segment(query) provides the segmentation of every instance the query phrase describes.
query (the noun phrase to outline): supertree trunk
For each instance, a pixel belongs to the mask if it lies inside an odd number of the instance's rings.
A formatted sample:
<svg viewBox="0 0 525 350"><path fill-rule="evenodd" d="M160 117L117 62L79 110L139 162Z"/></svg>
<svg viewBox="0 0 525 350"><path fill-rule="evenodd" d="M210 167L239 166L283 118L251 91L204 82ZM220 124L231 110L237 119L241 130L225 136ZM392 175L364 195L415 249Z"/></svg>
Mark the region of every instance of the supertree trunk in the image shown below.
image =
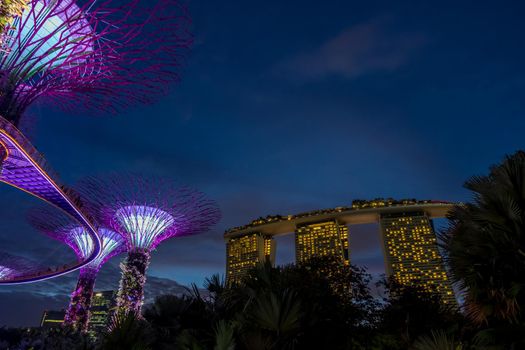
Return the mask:
<svg viewBox="0 0 525 350"><path fill-rule="evenodd" d="M145 250L130 252L125 262L121 264L122 274L117 301L118 312L123 313L132 312L138 315L140 315L144 297L144 287L146 280L146 271L150 261L150 251Z"/></svg>
<svg viewBox="0 0 525 350"><path fill-rule="evenodd" d="M97 271L91 268L85 268L80 270L80 273L76 288L72 294L69 306L65 316L64 324L72 326L76 329L83 331L87 331L87 328L89 320L89 313Z"/></svg>

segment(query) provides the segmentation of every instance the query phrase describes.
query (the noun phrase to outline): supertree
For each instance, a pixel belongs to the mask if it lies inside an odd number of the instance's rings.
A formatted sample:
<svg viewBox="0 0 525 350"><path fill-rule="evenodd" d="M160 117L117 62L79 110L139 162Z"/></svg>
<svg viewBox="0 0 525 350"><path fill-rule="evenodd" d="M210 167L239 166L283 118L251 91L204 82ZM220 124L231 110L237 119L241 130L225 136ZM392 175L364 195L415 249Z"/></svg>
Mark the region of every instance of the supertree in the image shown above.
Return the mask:
<svg viewBox="0 0 525 350"><path fill-rule="evenodd" d="M2 42L0 53L0 115L15 125L19 123L21 116L29 105L40 97L66 108L82 108L114 111L117 107L128 106L131 102L146 102L163 91L167 83L178 79L178 72L187 48L191 45L192 37L188 31L190 20L184 7L176 0L133 0L129 1L109 0L7 0L3 13L4 25L0 25Z"/></svg>
<svg viewBox="0 0 525 350"><path fill-rule="evenodd" d="M78 329L86 331L89 319L89 311L96 279L98 273L103 264L113 257L125 251L125 247L124 240L121 235L108 228L100 227L98 230L98 234L101 239L101 249L99 255L92 261L80 269L78 281L75 289L72 294L65 318L64 323L71 325ZM65 243L73 249L78 259L83 260L90 255L93 248L93 243L92 239L84 227L80 226L67 215L57 211L51 211L45 208L39 208L30 212L29 219L33 226L46 235L52 238Z"/></svg>
<svg viewBox="0 0 525 350"><path fill-rule="evenodd" d="M220 220L220 211L216 203L206 197L203 193L184 187L180 187L168 180L154 177L148 178L132 174L115 174L105 177L92 177L80 182L77 189L92 206L105 225L122 234L125 240L128 254L125 262L121 264L122 274L117 300L118 311L140 313L144 296L144 286L146 279L146 273L151 257L151 252L163 241L169 238L191 235L206 231Z"/></svg>
<svg viewBox="0 0 525 350"><path fill-rule="evenodd" d="M100 244L95 229L60 183L50 173L43 158L17 128L26 109L37 100L47 101L66 110L86 110L115 111L136 102L148 102L166 90L168 83L178 80L178 73L187 49L193 41L188 31L190 23L185 7L175 0L0 0L0 180L33 195L58 207L72 215L83 225L88 227L94 241L95 248L90 258L73 266L68 266L58 271L42 273L26 279L18 279L15 283L24 283L54 277L67 273L92 260L98 253Z"/></svg>
<svg viewBox="0 0 525 350"><path fill-rule="evenodd" d="M5 252L0 252L0 280L8 280L26 275L31 274L38 270L39 267L38 264L28 259L22 257L9 254Z"/></svg>

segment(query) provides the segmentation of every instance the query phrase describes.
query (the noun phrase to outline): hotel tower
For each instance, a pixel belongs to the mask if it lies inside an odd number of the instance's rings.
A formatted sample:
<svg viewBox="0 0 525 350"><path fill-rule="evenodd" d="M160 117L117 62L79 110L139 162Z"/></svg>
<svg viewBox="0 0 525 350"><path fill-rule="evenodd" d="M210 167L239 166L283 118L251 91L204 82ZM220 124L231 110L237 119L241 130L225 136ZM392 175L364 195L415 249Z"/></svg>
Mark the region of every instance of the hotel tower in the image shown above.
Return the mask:
<svg viewBox="0 0 525 350"><path fill-rule="evenodd" d="M334 256L345 265L349 265L349 225L358 224L375 223L379 224L387 275L394 278L402 284L417 284L426 290L439 293L444 304L455 305L456 299L439 250L433 225L432 219L445 217L454 204L449 202L407 200L378 199L371 201L354 201L351 207L341 207L285 216L276 215L257 219L247 225L233 228L225 232L227 256L227 280L229 284L241 281L246 272L258 264L265 261L275 264L276 245L273 237L295 232L295 254L297 263L308 261L312 257Z"/></svg>

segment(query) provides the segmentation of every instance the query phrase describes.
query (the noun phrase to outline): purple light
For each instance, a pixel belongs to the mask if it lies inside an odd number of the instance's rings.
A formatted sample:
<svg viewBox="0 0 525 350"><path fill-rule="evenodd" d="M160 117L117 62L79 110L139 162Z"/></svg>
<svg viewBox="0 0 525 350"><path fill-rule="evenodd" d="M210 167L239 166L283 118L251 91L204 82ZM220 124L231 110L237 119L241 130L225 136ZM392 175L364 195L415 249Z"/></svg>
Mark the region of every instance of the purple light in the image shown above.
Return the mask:
<svg viewBox="0 0 525 350"><path fill-rule="evenodd" d="M187 49L191 44L192 38L188 31L190 21L185 9L175 0L130 0L125 5L115 0L87 0L83 1L65 0L56 1L44 0L30 0L28 8L0 33L3 41L0 51L0 109L0 115L17 125L26 108L36 100L42 98L61 107L77 111L78 107L111 111L128 105L132 102L149 102L151 98L164 91L167 84L178 79L178 70Z"/></svg>
<svg viewBox="0 0 525 350"><path fill-rule="evenodd" d="M196 234L205 231L218 222L220 218L220 212L215 202L207 198L203 193L184 187L180 187L168 180L154 177L150 178L129 174L114 174L103 178L89 178L81 182L76 189L86 201L89 210L102 220L104 226L109 227L118 232L125 238L128 250L150 251L164 240L172 237Z"/></svg>
<svg viewBox="0 0 525 350"><path fill-rule="evenodd" d="M0 280L8 279L16 275L16 271L8 267L0 265Z"/></svg>
<svg viewBox="0 0 525 350"><path fill-rule="evenodd" d="M89 318L89 311L91 304L92 296L97 275L102 265L112 257L117 255L125 251L124 241L120 234L108 229L102 228L98 230L102 241L101 251L97 258L87 265L81 268L76 288L71 295L71 299L66 314L65 323L83 331L87 330ZM80 246L84 246L83 235L80 234L81 240L75 239L75 241L81 243L77 247L77 251L81 251Z"/></svg>
<svg viewBox="0 0 525 350"><path fill-rule="evenodd" d="M28 259L19 256L15 256L4 252L0 252L0 281L10 281L17 278L32 274L40 268L39 264Z"/></svg>
<svg viewBox="0 0 525 350"><path fill-rule="evenodd" d="M42 207L33 209L30 213L28 217L31 224L38 230L49 237L64 243L71 247L79 260L83 260L92 254L94 249L93 240L84 226L78 226L77 222L66 214L56 210L52 210ZM101 248L99 253L96 258L82 268L98 271L103 264L112 257L124 251L125 249L124 239L120 234L110 229L102 227L98 229L98 235L101 241Z"/></svg>
<svg viewBox="0 0 525 350"><path fill-rule="evenodd" d="M101 251L97 258L93 260L90 264L86 265L86 268L89 267L97 270L98 271L103 264L113 257L125 251L125 242L121 235L117 233L112 230L104 228L100 228L98 231L102 241Z"/></svg>
<svg viewBox="0 0 525 350"><path fill-rule="evenodd" d="M156 239L174 224L173 216L162 210L154 207L142 206L126 206L115 211L115 218L118 223L119 231L125 234L127 240L130 246L138 248L147 249L151 248Z"/></svg>
<svg viewBox="0 0 525 350"><path fill-rule="evenodd" d="M144 103L164 92L168 83L178 80L178 72L186 51L193 41L188 29L190 22L185 9L177 0L132 0L124 4L117 0L28 0L28 7L8 25L2 28L0 34L0 180L29 193L60 208L77 219L79 224L87 228L93 244L92 254L82 261L53 272L41 273L9 283L26 283L55 277L76 270L96 257L100 249L100 241L96 231L69 192L55 182L42 157L16 128L26 109L37 99L77 112L80 107L90 110L114 111L134 103ZM84 257L89 248L87 239L79 243Z"/></svg>
<svg viewBox="0 0 525 350"><path fill-rule="evenodd" d="M87 329L89 318L89 311L97 273L90 269L84 268L80 270L79 278L75 289L71 295L70 302L64 320L64 324L72 326L82 331L86 331Z"/></svg>
<svg viewBox="0 0 525 350"><path fill-rule="evenodd" d="M100 241L90 221L80 209L72 193L56 183L56 176L50 171L41 155L37 152L28 140L10 123L0 117L0 149L4 150L3 154L5 158L0 164L0 181L13 186L37 197L61 209L77 220L77 224L81 223L88 228L88 232L94 245L92 253L89 257L72 265L66 265L54 271L43 271L37 272L33 275L26 275L7 281L0 280L0 284L20 284L33 282L59 276L77 269L88 263L96 257L100 249Z"/></svg>
<svg viewBox="0 0 525 350"><path fill-rule="evenodd" d="M94 287L98 272L104 263L112 257L125 251L125 246L123 237L112 230L104 228L99 228L98 233L101 239L101 248L100 252L96 258L88 264L81 268L77 285L71 296L71 300L66 313L65 323L81 330L86 330L89 318L89 310ZM63 242L72 248L79 259L83 259L93 251L93 242L83 227L79 226L68 216L59 212L53 212L43 208L32 210L29 217L31 223L39 230L46 235L52 238Z"/></svg>
<svg viewBox="0 0 525 350"><path fill-rule="evenodd" d="M93 242L91 238L83 227L73 227L66 235L65 233L66 242L75 252L78 258L82 260L91 255L93 251Z"/></svg>
<svg viewBox="0 0 525 350"><path fill-rule="evenodd" d="M148 178L127 174L115 174L104 178L89 178L80 183L76 190L86 199L91 212L100 217L104 225L112 228L123 236L126 242L128 252L128 256L125 263L121 264L122 274L118 296L118 308L122 311L132 311L139 314L142 305L144 284L152 250L164 240L172 237L195 234L205 231L220 220L220 212L215 202L206 198L205 194L183 187L179 187L167 180L155 178Z"/></svg>
<svg viewBox="0 0 525 350"><path fill-rule="evenodd" d="M80 66L85 64L94 51L94 38L91 34L93 29L84 17L73 19L81 11L73 0L64 0L58 1L54 4L50 1L37 0L31 2L31 9L23 12L21 17L15 18L3 47L6 52L5 64L16 68L18 73L31 68L34 72L32 76L49 69L60 67L64 64ZM40 44L32 45L13 40L17 37L27 38ZM32 62L31 57L42 57L36 62ZM63 37L75 39L68 42L64 42ZM18 31L12 28L19 28Z"/></svg>

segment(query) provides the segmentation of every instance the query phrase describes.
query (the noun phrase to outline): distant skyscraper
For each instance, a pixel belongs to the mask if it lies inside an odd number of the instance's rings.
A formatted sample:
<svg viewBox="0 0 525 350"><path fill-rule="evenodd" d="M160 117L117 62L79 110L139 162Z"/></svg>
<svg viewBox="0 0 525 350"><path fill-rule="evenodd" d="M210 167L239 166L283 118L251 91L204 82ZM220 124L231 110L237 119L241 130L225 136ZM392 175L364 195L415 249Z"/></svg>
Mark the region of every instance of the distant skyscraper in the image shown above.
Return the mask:
<svg viewBox="0 0 525 350"><path fill-rule="evenodd" d="M64 321L66 311L64 310L59 311L53 310L46 310L43 314L40 325L43 328L53 328L60 327Z"/></svg>
<svg viewBox="0 0 525 350"><path fill-rule="evenodd" d="M263 262L268 261L273 265L275 264L275 242L272 237L263 235L256 232L242 236L228 239L227 244L227 281L229 284L239 282L248 270Z"/></svg>
<svg viewBox="0 0 525 350"><path fill-rule="evenodd" d="M89 320L88 330L91 335L96 336L106 329L109 322L111 316L116 306L116 291L100 291L98 292L94 292L89 315L90 315Z"/></svg>
<svg viewBox="0 0 525 350"><path fill-rule="evenodd" d="M387 274L394 277L397 281L403 284L416 283L429 291L434 291L440 294L444 303L455 305L456 301L450 281L445 270L442 257L439 251L432 222L425 213L416 211L417 212L404 212L381 215L380 223L383 239Z"/></svg>
<svg viewBox="0 0 525 350"><path fill-rule="evenodd" d="M336 219L328 221L310 224L298 225L295 234L296 262L298 263L307 261L314 257L335 257L341 260L345 265L349 265L349 248L348 237L349 231L346 225L338 223Z"/></svg>

